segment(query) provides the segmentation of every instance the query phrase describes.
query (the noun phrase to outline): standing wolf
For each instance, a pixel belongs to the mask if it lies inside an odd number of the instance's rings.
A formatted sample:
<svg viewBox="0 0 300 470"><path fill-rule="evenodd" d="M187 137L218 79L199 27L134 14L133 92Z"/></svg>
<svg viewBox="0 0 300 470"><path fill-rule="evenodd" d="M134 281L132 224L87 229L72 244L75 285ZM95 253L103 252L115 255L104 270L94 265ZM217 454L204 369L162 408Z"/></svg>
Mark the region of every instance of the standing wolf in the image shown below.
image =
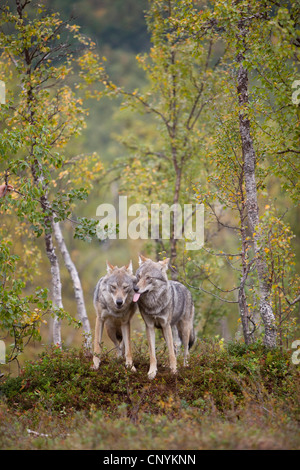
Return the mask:
<svg viewBox="0 0 300 470"><path fill-rule="evenodd" d="M140 312L145 322L150 356L150 367L148 373L149 379L153 379L156 375L157 371L157 364L155 352L155 327L162 328L163 334L168 347L170 368L173 373L176 373L177 367L176 355L174 350L172 328L174 335L178 336L184 345L184 365L187 365L189 349L193 344L195 340L195 336L193 324L194 314L194 307L191 294L187 288L179 282L175 281L169 281L166 273L168 266L169 258L163 261L155 262L140 255L139 260L139 267L136 272L137 283L134 288L135 292L133 301L138 303Z"/></svg>
<svg viewBox="0 0 300 470"><path fill-rule="evenodd" d="M99 280L96 286L94 294L94 306L97 314L96 319L94 345L94 358L93 356L94 369L98 369L100 362L99 357L104 325L105 323L108 335L115 345L119 355L125 355L126 365L135 371L133 364L130 339L130 321L137 308L137 304L133 302L133 286L136 279L132 271L132 264L130 260L129 265L119 268L107 262L107 274Z"/></svg>

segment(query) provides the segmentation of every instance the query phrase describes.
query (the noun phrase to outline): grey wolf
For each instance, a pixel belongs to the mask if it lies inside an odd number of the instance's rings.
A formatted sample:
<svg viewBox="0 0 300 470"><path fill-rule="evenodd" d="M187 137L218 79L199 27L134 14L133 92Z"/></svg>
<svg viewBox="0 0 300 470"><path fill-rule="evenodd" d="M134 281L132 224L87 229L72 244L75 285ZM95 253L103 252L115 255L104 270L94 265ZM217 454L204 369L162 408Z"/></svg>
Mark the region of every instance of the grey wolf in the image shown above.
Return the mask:
<svg viewBox="0 0 300 470"><path fill-rule="evenodd" d="M125 356L126 366L135 371L133 364L130 337L130 322L137 308L137 304L132 302L134 293L133 288L136 279L133 274L131 260L128 265L122 267L114 266L107 262L107 274L103 277L99 279L94 292L94 305L96 312L96 319L94 345L93 368L98 370L100 362L101 345L104 325L105 324L108 336L116 346L119 356Z"/></svg>
<svg viewBox="0 0 300 470"><path fill-rule="evenodd" d="M137 279L137 283L134 287L135 293L133 299L134 302L138 302L139 309L146 326L146 332L149 345L150 363L148 374L149 379L153 379L156 375L157 371L157 362L155 352L155 327L161 328L168 348L170 369L174 374L177 370L177 364L176 355L174 347L173 335L179 337L184 347L184 365L186 366L188 362L189 349L193 344L195 340L195 335L193 323L194 317L194 307L191 294L187 288L180 282L168 280L167 273L169 258L163 261L155 262L141 255L139 257L139 266L135 274Z"/></svg>

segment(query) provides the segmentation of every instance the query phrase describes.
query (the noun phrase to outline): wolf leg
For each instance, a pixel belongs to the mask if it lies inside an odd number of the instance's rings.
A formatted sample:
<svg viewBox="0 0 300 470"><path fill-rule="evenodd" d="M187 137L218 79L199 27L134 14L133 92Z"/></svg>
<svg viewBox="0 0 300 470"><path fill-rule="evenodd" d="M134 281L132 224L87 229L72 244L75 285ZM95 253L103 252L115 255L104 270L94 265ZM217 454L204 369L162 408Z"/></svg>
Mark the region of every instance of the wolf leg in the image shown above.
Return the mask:
<svg viewBox="0 0 300 470"><path fill-rule="evenodd" d="M188 366L189 350L189 343L190 335L190 331L188 327L184 327L182 333L182 341L184 349L184 364L183 362L184 367L187 366Z"/></svg>
<svg viewBox="0 0 300 470"><path fill-rule="evenodd" d="M165 338L167 345L169 353L169 363L172 373L176 373L177 371L177 363L176 356L174 350L173 339L171 326L168 323L167 325L163 327L164 338Z"/></svg>
<svg viewBox="0 0 300 470"><path fill-rule="evenodd" d="M181 343L181 341L179 335L178 330L176 325L175 324L172 328L172 332L174 348L175 355L177 356L180 349Z"/></svg>
<svg viewBox="0 0 300 470"><path fill-rule="evenodd" d="M121 353L119 354L123 357L125 357L125 348L124 339L123 336L119 346L120 348Z"/></svg>
<svg viewBox="0 0 300 470"><path fill-rule="evenodd" d="M178 331L183 345L184 351L184 366L188 366L189 350L194 340L194 336L193 325L192 321L188 320L183 320L177 324Z"/></svg>
<svg viewBox="0 0 300 470"><path fill-rule="evenodd" d="M100 360L99 356L101 351L101 347L100 347L102 340L104 322L101 319L99 314L97 313L96 319L95 330L94 344L94 348L93 365L94 363L93 369L98 369L100 364Z"/></svg>
<svg viewBox="0 0 300 470"><path fill-rule="evenodd" d="M117 328L115 324L108 319L106 323L106 328L108 336L114 344L116 348L118 357L122 357L123 349L123 339L122 334L119 327Z"/></svg>
<svg viewBox="0 0 300 470"><path fill-rule="evenodd" d="M150 367L148 373L148 378L151 380L155 378L157 371L157 363L155 351L155 332L154 325L146 325L146 332L148 341L150 358Z"/></svg>
<svg viewBox="0 0 300 470"><path fill-rule="evenodd" d="M129 322L121 325L123 339L123 343L125 347L125 361L126 367L130 368L131 370L135 372L136 370L133 364L130 336L130 324Z"/></svg>

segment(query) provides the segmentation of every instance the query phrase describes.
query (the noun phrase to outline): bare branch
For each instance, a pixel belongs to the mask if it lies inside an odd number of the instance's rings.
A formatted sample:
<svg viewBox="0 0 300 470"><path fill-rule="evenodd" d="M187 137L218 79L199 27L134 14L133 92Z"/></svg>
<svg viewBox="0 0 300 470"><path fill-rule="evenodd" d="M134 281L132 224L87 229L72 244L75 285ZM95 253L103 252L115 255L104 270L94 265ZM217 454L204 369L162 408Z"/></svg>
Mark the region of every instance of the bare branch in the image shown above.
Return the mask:
<svg viewBox="0 0 300 470"><path fill-rule="evenodd" d="M219 300L222 300L220 301L233 304L238 304L238 301L232 301L222 298L215 294L211 292L204 289L200 286L197 287L190 284L186 282L185 282L189 287L196 290L200 290L208 294L213 296Z"/></svg>

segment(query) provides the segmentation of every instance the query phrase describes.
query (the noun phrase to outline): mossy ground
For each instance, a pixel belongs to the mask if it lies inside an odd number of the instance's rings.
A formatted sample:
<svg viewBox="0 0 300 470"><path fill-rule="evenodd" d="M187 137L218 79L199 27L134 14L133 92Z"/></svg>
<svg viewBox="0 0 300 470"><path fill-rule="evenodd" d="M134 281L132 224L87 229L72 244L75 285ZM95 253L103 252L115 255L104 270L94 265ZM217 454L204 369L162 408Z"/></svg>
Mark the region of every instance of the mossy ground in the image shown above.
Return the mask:
<svg viewBox="0 0 300 470"><path fill-rule="evenodd" d="M0 449L152 449L299 449L299 369L293 364L289 353L282 354L279 350L269 351L259 344L249 347L234 342L223 347L216 343L199 341L191 353L189 367L183 368L180 356L178 373L175 377L168 371L166 348L158 350L158 375L152 382L147 379L148 357L146 345L142 343L135 347L135 365L138 371L134 373L125 368L123 360L115 358L113 353L105 353L99 371L91 370L91 358L78 349L62 350L54 348L46 349L35 361L27 362L19 377L2 380L0 387Z"/></svg>

